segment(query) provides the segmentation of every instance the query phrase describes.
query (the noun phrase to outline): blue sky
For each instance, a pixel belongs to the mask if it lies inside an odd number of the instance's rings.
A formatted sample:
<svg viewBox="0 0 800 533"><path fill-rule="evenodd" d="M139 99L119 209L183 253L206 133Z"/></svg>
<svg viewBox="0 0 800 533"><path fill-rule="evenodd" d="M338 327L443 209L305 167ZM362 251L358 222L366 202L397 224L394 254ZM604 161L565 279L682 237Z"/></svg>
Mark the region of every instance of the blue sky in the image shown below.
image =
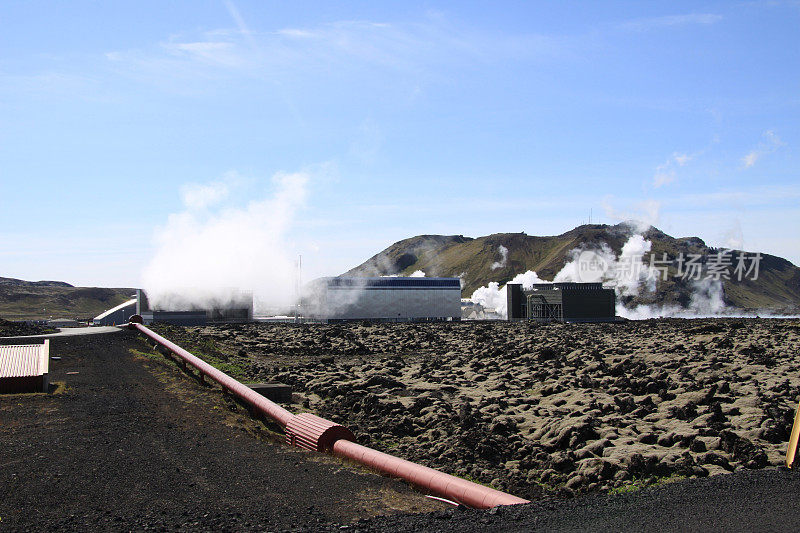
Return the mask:
<svg viewBox="0 0 800 533"><path fill-rule="evenodd" d="M479 235L522 231L534 235L559 234L591 218L607 224L631 217L642 218L674 236L696 235L717 246L733 244L782 256L800 264L800 183L798 169L800 109L800 5L796 2L286 2L214 1L178 2L2 2L0 16L0 276L62 280L81 285L136 286L175 218L190 209L197 192L204 193L198 225L279 193L275 175L302 174L303 193L274 228L287 257L303 253L305 277L344 272L399 239L425 233Z"/></svg>

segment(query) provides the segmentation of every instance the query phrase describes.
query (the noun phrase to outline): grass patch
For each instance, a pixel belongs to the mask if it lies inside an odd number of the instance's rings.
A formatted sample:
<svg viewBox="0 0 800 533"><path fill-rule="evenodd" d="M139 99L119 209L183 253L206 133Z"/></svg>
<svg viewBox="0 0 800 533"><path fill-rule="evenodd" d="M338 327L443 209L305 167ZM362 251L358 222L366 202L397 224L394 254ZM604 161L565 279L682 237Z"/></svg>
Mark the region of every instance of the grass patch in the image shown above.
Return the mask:
<svg viewBox="0 0 800 533"><path fill-rule="evenodd" d="M400 445L396 441L388 440L372 439L372 442L375 446L382 447L385 449L393 449L398 447Z"/></svg>
<svg viewBox="0 0 800 533"><path fill-rule="evenodd" d="M635 479L628 483L614 488L609 491L609 494L623 494L635 492L647 487L651 487L669 484L687 479L687 477L680 474L674 473L669 476L659 477L653 480Z"/></svg>
<svg viewBox="0 0 800 533"><path fill-rule="evenodd" d="M470 474L463 474L465 475L456 476L462 478L468 481L484 486L492 488L489 484L483 482Z"/></svg>
<svg viewBox="0 0 800 533"><path fill-rule="evenodd" d="M212 366L243 383L253 383L252 379L249 379L249 375L245 368L236 362L225 361L217 357L200 352L196 350L187 350L194 355ZM144 351L133 349L129 350L135 355L137 355L165 363L168 361L166 357L157 351Z"/></svg>

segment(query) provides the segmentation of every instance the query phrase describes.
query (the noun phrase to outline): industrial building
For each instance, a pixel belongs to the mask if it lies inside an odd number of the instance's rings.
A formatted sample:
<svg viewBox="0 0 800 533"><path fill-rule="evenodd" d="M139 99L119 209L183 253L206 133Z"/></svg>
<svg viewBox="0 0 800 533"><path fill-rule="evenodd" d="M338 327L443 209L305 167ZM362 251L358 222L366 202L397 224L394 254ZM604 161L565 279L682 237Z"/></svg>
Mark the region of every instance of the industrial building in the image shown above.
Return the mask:
<svg viewBox="0 0 800 533"><path fill-rule="evenodd" d="M104 312L93 319L91 324L98 326L110 326L122 324L125 324L129 321L130 317L137 313L137 305L138 299L134 298Z"/></svg>
<svg viewBox="0 0 800 533"><path fill-rule="evenodd" d="M202 308L192 304L178 304L180 309L152 309L145 291L137 289L136 298L126 302L104 312L93 320L93 325L118 325L127 323L132 315L140 315L143 319L144 324L151 324L157 322L186 326L227 323L244 323L253 321L253 294L245 291L231 290L224 299L210 300L210 306ZM177 295L170 301L179 302L187 300Z"/></svg>
<svg viewBox="0 0 800 533"><path fill-rule="evenodd" d="M343 277L330 277L317 279L307 287L301 306L304 316L328 322L355 320L392 321L438 321L461 320L461 287L459 278L391 277L367 278Z"/></svg>
<svg viewBox="0 0 800 533"><path fill-rule="evenodd" d="M49 339L45 339L43 344L23 345L14 345L0 346L0 393L48 392L49 386Z"/></svg>
<svg viewBox="0 0 800 533"><path fill-rule="evenodd" d="M144 324L159 322L185 326L228 323L244 323L253 321L253 294L247 291L231 290L223 298L209 299L209 307L201 307L195 304L186 304L180 305L181 309L152 309L145 291L137 289L136 313L142 317ZM176 294L174 298L170 298L171 301L180 301L185 299Z"/></svg>
<svg viewBox="0 0 800 533"><path fill-rule="evenodd" d="M615 322L616 304L616 297L613 289L603 287L601 283L542 283L523 289L522 284L507 284L507 304L508 320L518 320L527 319L539 322Z"/></svg>

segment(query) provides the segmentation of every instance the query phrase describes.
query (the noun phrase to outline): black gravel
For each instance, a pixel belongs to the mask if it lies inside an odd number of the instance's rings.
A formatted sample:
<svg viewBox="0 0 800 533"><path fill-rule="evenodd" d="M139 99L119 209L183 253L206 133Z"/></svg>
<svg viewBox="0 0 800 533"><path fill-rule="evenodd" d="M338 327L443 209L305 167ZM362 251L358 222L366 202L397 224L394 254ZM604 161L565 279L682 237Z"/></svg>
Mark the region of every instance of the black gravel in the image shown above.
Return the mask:
<svg viewBox="0 0 800 533"><path fill-rule="evenodd" d="M62 385L51 395L0 395L0 531L53 530L83 531L156 530L248 531L252 530L359 531L789 531L800 530L800 475L790 470L770 468L688 480L617 495L594 494L570 499L549 499L526 505L483 511L452 509L429 512L433 505L400 483L344 466L334 460L269 442L276 436L231 407L218 391L203 387L156 359L133 355L130 350L146 347L131 331L113 334L53 339L51 354L62 358L51 363L51 380Z"/></svg>
<svg viewBox="0 0 800 533"><path fill-rule="evenodd" d="M786 469L765 469L684 481L617 495L595 495L566 500L555 500L483 511L453 509L442 512L370 519L344 528L348 531L423 531L427 532L448 531L471 532L495 531L514 532L541 531L623 531L638 532L701 531L705 532L772 531L798 531L800 524L800 474ZM308 529L322 531L342 530L339 525Z"/></svg>
<svg viewBox="0 0 800 533"><path fill-rule="evenodd" d="M125 530L280 530L353 520L382 513L431 510L446 506L432 503L402 483L343 465L335 459L270 442L271 434L241 410L234 414L219 390L201 386L171 366L131 353L130 348L147 349L133 331L108 334L52 339L51 355L62 358L51 362L51 381L64 384L54 394L0 395L0 531L36 530L75 531Z"/></svg>

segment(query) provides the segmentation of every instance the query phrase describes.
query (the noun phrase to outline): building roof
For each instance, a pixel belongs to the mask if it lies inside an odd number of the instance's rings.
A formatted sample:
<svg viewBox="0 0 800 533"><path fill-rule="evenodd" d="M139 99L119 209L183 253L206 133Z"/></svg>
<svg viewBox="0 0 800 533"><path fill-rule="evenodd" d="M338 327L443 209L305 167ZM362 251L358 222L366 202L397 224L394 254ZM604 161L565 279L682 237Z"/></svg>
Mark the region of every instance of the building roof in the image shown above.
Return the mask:
<svg viewBox="0 0 800 533"><path fill-rule="evenodd" d="M137 300L138 299L134 298L123 303L102 313L93 319L95 320L99 320L103 319L112 314L129 306L137 304Z"/></svg>
<svg viewBox="0 0 800 533"><path fill-rule="evenodd" d="M37 376L48 373L49 357L49 340L45 340L44 344L0 346L0 378L28 377Z"/></svg>
<svg viewBox="0 0 800 533"><path fill-rule="evenodd" d="M439 278L417 277L379 277L375 278L347 277L326 278L328 288L380 289L385 288L390 289L405 288L409 289L422 288L461 289L461 283L459 278Z"/></svg>
<svg viewBox="0 0 800 533"><path fill-rule="evenodd" d="M526 289L535 291L542 290L599 290L604 289L602 283L596 282L583 283L575 282L559 282L557 283L539 283L531 285L530 289Z"/></svg>

